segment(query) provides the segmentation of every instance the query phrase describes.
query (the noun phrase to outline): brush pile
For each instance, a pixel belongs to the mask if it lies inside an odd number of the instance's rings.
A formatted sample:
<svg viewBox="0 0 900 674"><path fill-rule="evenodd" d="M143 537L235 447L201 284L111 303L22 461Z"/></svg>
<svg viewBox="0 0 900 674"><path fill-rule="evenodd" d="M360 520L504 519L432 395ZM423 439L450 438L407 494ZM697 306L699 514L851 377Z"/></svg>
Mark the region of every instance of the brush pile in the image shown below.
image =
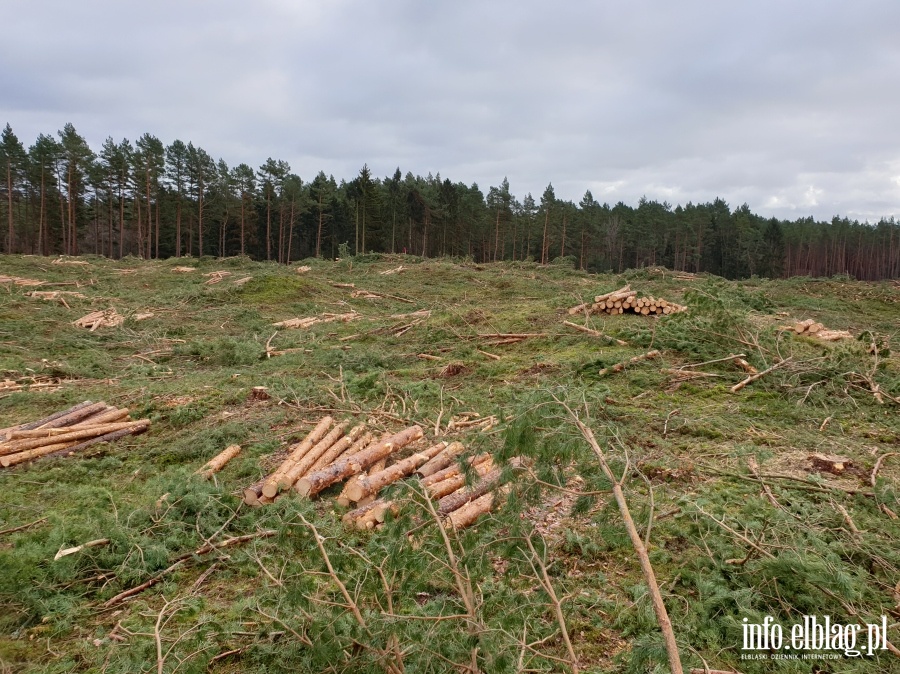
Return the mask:
<svg viewBox="0 0 900 674"><path fill-rule="evenodd" d="M114 441L126 436L139 434L148 430L150 419L130 420L128 409L121 409L99 402L86 401L37 421L0 429L0 466L9 467L45 456L67 456L98 443Z"/></svg>
<svg viewBox="0 0 900 674"><path fill-rule="evenodd" d="M415 474L421 479L421 485L438 504L438 511L456 529L468 526L494 506L494 489L500 486L500 470L487 453L459 462L466 449L460 442L428 444L420 426L411 426L397 433L384 433L377 441L362 423L347 431L348 422L336 423L332 417L326 415L301 442L290 447L288 455L274 472L243 490L244 502L255 507L273 502L293 490L297 496L313 498L333 485L344 482L342 490L335 500L339 506L355 508L343 516L344 523L363 529L373 529L383 523L388 512L398 512L399 503L377 498L378 493L387 486ZM481 479L471 488L466 487L466 469Z"/></svg>
<svg viewBox="0 0 900 674"><path fill-rule="evenodd" d="M815 338L824 341L839 341L843 339L852 339L851 332L840 330L829 330L821 323L816 322L812 319L807 319L786 329L794 332L796 334Z"/></svg>
<svg viewBox="0 0 900 674"><path fill-rule="evenodd" d="M611 315L630 313L645 315L665 315L685 311L687 307L667 300L650 296L644 297L638 297L638 292L631 289L629 284L622 288L605 294L596 296L593 303L589 302L570 308L567 313L574 315L581 313L597 314L602 312Z"/></svg>

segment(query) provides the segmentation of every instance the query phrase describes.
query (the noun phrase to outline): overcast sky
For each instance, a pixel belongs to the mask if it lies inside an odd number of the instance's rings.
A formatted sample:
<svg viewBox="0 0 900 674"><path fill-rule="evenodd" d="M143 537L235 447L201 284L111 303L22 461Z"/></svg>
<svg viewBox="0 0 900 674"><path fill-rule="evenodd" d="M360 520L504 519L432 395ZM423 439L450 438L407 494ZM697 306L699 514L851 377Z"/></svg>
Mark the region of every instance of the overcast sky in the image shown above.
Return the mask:
<svg viewBox="0 0 900 674"><path fill-rule="evenodd" d="M355 177L364 162L381 178L399 169L489 187L508 177L514 196L539 195L551 181L559 198L579 201L588 188L600 202L636 204L641 195L675 204L724 198L733 208L745 202L762 216L830 218L836 214L872 221L900 213L900 3L896 0L758 0L754 2L643 0L584 2L385 0L370 1L214 0L0 0L0 126L7 121L26 146L72 122L96 152L106 137L135 139L147 131L169 145L175 138L193 142L232 166L243 161L257 168L268 157L285 160L306 181L321 169L339 179Z"/></svg>

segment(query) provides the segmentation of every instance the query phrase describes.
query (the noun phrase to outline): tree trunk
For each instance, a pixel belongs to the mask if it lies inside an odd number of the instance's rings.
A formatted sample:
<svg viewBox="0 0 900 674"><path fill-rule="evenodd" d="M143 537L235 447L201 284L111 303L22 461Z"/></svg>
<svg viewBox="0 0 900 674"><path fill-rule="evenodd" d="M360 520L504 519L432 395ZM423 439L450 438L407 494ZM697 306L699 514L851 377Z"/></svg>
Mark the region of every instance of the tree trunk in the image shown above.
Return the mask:
<svg viewBox="0 0 900 674"><path fill-rule="evenodd" d="M441 442L419 453L414 454L379 472L360 478L352 487L347 490L347 497L352 501L359 501L366 497L377 493L385 486L413 473L416 468L430 460L445 449L446 444Z"/></svg>
<svg viewBox="0 0 900 674"><path fill-rule="evenodd" d="M423 437L422 428L416 425L406 429L354 455L340 459L328 467L300 479L295 486L296 491L303 496L312 497L329 486L365 469L399 449L414 441Z"/></svg>
<svg viewBox="0 0 900 674"><path fill-rule="evenodd" d="M284 474L297 462L318 442L323 438L333 422L333 417L326 416L319 423L306 437L305 439L291 448L288 457L275 472L264 481L262 493L270 497L277 495L280 482Z"/></svg>
<svg viewBox="0 0 900 674"><path fill-rule="evenodd" d="M421 479L422 486L427 487L460 474L464 471L457 462L453 464L428 476ZM491 458L489 453L485 453L470 458L466 461L467 465L473 466L482 462L486 461Z"/></svg>
<svg viewBox="0 0 900 674"><path fill-rule="evenodd" d="M195 473L208 480L215 474L222 470L226 464L240 453L241 449L240 445L230 445L224 450L209 461L200 469Z"/></svg>
<svg viewBox="0 0 900 674"><path fill-rule="evenodd" d="M452 493L465 486L466 478L465 474L459 474L425 487L432 498L439 499ZM494 467L492 458L488 459L474 465L474 471L480 477L482 477L491 471Z"/></svg>
<svg viewBox="0 0 900 674"><path fill-rule="evenodd" d="M357 428L364 429L364 425L362 424L353 429L343 438L336 443L314 463L307 473L315 472L329 465L343 456L349 456L355 454L364 449L373 441L373 435L368 432L358 437L355 441L353 440L354 434Z"/></svg>
<svg viewBox="0 0 900 674"><path fill-rule="evenodd" d="M452 464L457 456L465 450L465 446L459 442L454 442L449 444L445 443L445 447L443 451L419 468L416 472L420 477L427 477L443 469Z"/></svg>
<svg viewBox="0 0 900 674"><path fill-rule="evenodd" d="M494 493L487 493L462 507L450 513L448 519L453 528L458 530L469 526L480 516L490 511L493 506L495 498Z"/></svg>
<svg viewBox="0 0 900 674"><path fill-rule="evenodd" d="M323 455L341 439L344 434L347 422L342 422L312 448L304 456L285 472L284 476L279 482L279 487L283 490L289 489L298 479L306 474L319 458ZM350 438L350 442L356 439L362 430L363 426L356 426L351 430L356 433Z"/></svg>

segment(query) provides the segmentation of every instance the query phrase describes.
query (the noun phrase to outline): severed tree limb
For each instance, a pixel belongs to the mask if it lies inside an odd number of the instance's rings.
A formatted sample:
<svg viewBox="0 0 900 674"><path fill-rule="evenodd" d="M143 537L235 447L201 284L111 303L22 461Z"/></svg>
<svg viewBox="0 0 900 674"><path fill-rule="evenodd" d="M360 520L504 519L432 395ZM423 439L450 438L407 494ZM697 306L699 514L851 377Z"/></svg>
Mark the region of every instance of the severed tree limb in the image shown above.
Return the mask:
<svg viewBox="0 0 900 674"><path fill-rule="evenodd" d="M617 479L608 463L605 452L600 446L592 431L566 403L554 396L555 400L566 409L578 429L591 448L597 458L603 472L612 485L613 493L628 534L638 558L642 572L664 640L670 667L672 674L684 674L674 631L664 603L646 547L638 532L631 515L622 487L624 476Z"/></svg>
<svg viewBox="0 0 900 674"><path fill-rule="evenodd" d="M900 456L900 452L889 452L880 456L877 461L870 475L870 483L873 488L876 486L876 481L877 475L885 459L892 456Z"/></svg>
<svg viewBox="0 0 900 674"><path fill-rule="evenodd" d="M545 561L535 548L529 535L525 539L531 554L529 561L539 581L550 598L554 611L569 658L569 663L573 674L578 674L579 670L578 660L569 636L562 608L562 601L558 598L550 578ZM546 541L544 546L546 551Z"/></svg>
<svg viewBox="0 0 900 674"><path fill-rule="evenodd" d="M600 370L598 374L601 376L622 371L629 365L634 364L646 360L653 359L660 355L660 351L656 350L652 350L646 353L636 356L628 360Z"/></svg>
<svg viewBox="0 0 900 674"><path fill-rule="evenodd" d="M608 343L615 343L621 346L626 346L629 344L622 340L610 337L601 332L566 320L563 324L569 327L580 331L595 337L601 338L607 340Z"/></svg>
<svg viewBox="0 0 900 674"><path fill-rule="evenodd" d="M738 354L730 355L726 357L702 362L700 363L684 365L677 369L687 369L699 367L710 364L729 361L734 360L739 360L745 358L747 354Z"/></svg>
<svg viewBox="0 0 900 674"><path fill-rule="evenodd" d="M206 543L194 551L177 557L171 565L156 575L139 585L124 591L107 600L102 606L106 608L113 606L130 597L140 593L159 582L165 576L179 567L186 561L197 555L203 555L215 550L240 544L256 538L265 538L273 536L278 532L274 530L264 530L255 533L228 538L218 543Z"/></svg>
<svg viewBox="0 0 900 674"><path fill-rule="evenodd" d="M0 531L0 536L9 534L25 530L38 525L44 522L49 518L44 517L30 523L6 529Z"/></svg>
<svg viewBox="0 0 900 674"><path fill-rule="evenodd" d="M731 393L735 393L740 391L746 386L775 370L787 364L792 361L793 357L789 357L780 361L774 365L761 372L751 375L744 380L733 386L730 389Z"/></svg>

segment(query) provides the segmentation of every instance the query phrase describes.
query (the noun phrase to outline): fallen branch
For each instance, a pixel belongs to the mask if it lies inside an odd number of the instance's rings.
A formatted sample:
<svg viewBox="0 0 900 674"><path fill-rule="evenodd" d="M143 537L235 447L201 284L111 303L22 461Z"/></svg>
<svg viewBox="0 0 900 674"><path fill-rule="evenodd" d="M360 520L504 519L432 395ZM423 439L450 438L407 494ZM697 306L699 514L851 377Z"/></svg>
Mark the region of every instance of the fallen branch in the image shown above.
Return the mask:
<svg viewBox="0 0 900 674"><path fill-rule="evenodd" d="M659 626L662 632L672 674L682 674L683 670L674 631L665 606L646 547L637 530L631 515L622 487L624 476L617 479L607 461L605 453L597 441L591 429L563 401L556 400L567 410L576 426L593 451L599 462L603 472L612 485L613 493L628 534L638 558L643 575Z"/></svg>
<svg viewBox="0 0 900 674"><path fill-rule="evenodd" d="M607 340L608 342L615 343L621 346L626 346L629 344L622 340L610 337L601 332L566 320L563 324L569 327L580 331L595 337L601 338Z"/></svg>
<svg viewBox="0 0 900 674"><path fill-rule="evenodd" d="M153 586L186 561L195 556L203 555L216 550L237 545L258 538L267 538L275 535L278 531L272 530L265 530L256 533L228 538L218 543L207 543L194 551L183 555L175 559L171 565L153 577L141 584L117 594L103 604L103 608L108 608Z"/></svg>
<svg viewBox="0 0 900 674"><path fill-rule="evenodd" d="M877 461L870 475L870 483L873 488L876 486L876 481L877 475L885 459L892 456L900 456L900 452L889 452L880 456Z"/></svg>
<svg viewBox="0 0 900 674"><path fill-rule="evenodd" d="M621 362L607 368L604 368L599 371L599 376L604 376L611 373L616 373L622 371L629 365L637 363L642 361L656 358L660 355L660 351L656 350L652 350L646 353L636 356L626 361Z"/></svg>
<svg viewBox="0 0 900 674"><path fill-rule="evenodd" d="M777 369L791 362L793 357L789 357L780 361L774 365L761 372L751 375L741 382L731 387L731 393L736 393L743 389L744 387Z"/></svg>
<svg viewBox="0 0 900 674"><path fill-rule="evenodd" d="M59 550L54 557L54 561L56 561L63 557L75 554L86 548L109 545L111 539L105 538L102 539L96 539L77 546Z"/></svg>
<svg viewBox="0 0 900 674"><path fill-rule="evenodd" d="M44 522L49 518L43 517L33 522L2 530L0 530L0 536L9 534L25 530L38 525Z"/></svg>

